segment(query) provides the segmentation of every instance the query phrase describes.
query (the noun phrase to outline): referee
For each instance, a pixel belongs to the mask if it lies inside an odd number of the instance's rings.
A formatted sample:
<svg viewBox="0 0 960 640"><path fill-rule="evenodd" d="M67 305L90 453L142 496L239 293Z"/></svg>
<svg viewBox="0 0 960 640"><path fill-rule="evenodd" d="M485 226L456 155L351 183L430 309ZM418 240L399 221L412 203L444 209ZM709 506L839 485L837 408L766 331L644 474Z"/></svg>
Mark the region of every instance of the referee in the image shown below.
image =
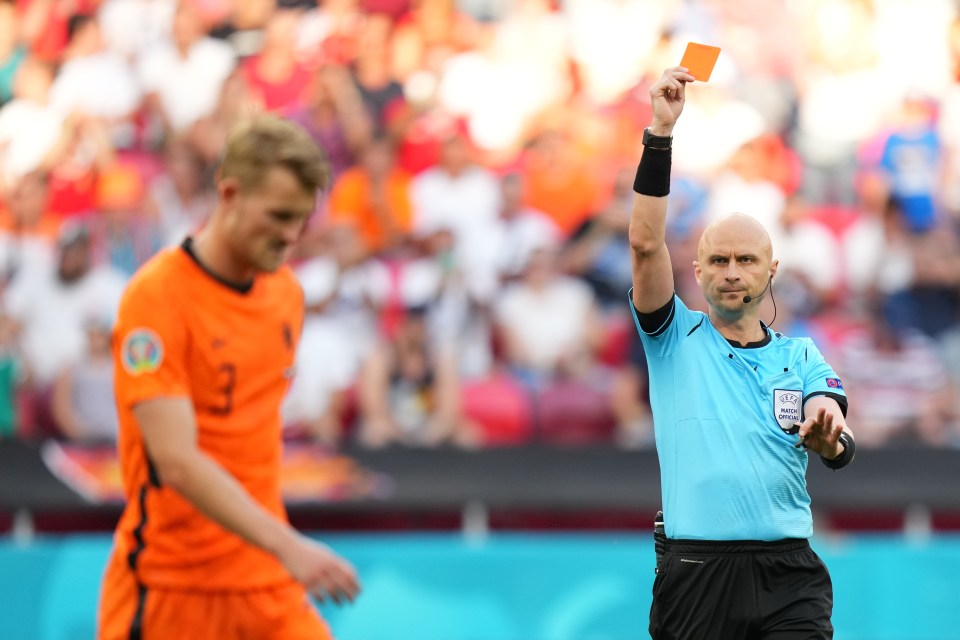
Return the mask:
<svg viewBox="0 0 960 640"><path fill-rule="evenodd" d="M844 419L847 403L841 381L810 339L789 338L766 327L759 318L759 304L774 284L778 268L766 230L752 218L738 213L710 225L703 231L693 269L709 308L708 314L689 310L674 292L673 270L665 241L665 219L670 178L672 131L684 105L686 85L695 79L682 67L668 68L650 90L654 114L634 183L635 197L629 231L633 272L632 304L635 321L647 356L656 441L660 466L666 543L655 580L649 630L654 640L807 640L832 638L832 584L826 568L809 546L813 520L805 480L808 452L816 453L829 468L840 469L854 458L854 441Z"/></svg>

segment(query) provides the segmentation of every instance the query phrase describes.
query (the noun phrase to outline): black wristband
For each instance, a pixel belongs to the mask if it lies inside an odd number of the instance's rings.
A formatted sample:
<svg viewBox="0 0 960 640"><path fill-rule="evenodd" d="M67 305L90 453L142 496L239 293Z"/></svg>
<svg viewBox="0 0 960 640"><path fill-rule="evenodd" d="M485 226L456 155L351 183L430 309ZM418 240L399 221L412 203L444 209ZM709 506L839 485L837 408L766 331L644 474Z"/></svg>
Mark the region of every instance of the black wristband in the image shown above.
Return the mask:
<svg viewBox="0 0 960 640"><path fill-rule="evenodd" d="M672 159L672 150L646 146L644 150L636 173L633 188L636 193L654 197L660 197L668 195L670 190L670 178Z"/></svg>
<svg viewBox="0 0 960 640"><path fill-rule="evenodd" d="M844 448L842 453L836 459L828 459L822 456L821 459L824 465L831 469L836 470L845 467L853 461L855 454L855 441L846 432L842 432L838 440L843 444Z"/></svg>

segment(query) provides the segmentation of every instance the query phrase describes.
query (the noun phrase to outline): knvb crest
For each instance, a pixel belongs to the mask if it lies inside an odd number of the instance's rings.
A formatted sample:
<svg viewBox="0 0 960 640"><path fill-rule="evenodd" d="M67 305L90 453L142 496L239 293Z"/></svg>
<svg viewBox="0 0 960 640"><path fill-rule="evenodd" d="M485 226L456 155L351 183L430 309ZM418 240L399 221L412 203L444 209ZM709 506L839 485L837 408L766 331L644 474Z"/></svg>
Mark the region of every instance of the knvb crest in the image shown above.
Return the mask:
<svg viewBox="0 0 960 640"><path fill-rule="evenodd" d="M785 432L790 433L795 433L796 429L793 424L801 422L802 400L802 392L799 390L781 389L775 389L773 393L773 405L774 415L780 428Z"/></svg>

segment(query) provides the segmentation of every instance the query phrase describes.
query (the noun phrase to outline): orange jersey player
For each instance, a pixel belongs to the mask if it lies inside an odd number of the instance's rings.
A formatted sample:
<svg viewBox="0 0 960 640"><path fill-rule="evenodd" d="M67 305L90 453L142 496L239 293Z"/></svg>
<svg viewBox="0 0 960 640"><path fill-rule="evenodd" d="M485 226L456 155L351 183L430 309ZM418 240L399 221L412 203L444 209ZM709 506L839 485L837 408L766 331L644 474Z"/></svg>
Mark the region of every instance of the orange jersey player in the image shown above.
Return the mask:
<svg viewBox="0 0 960 640"><path fill-rule="evenodd" d="M281 433L280 405L289 383L304 313L302 290L284 262L315 207L316 193L328 183L322 153L300 128L279 118L261 115L230 133L218 179L219 205L204 229L177 248L160 253L133 277L124 296L114 332L116 395L120 417L119 453L127 501L104 578L98 622L100 640L161 640L188 638L305 640L331 638L328 628L309 601L308 593L337 602L354 599L359 590L355 569L323 545L297 533L288 523L280 491Z"/></svg>

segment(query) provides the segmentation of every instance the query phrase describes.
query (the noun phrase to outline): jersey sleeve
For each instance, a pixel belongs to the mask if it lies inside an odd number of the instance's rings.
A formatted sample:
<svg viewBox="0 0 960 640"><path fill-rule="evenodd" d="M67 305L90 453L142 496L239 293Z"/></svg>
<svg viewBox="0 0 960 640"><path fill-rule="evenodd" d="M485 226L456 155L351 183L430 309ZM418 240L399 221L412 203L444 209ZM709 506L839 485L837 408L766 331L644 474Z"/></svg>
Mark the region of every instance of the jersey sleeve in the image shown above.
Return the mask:
<svg viewBox="0 0 960 640"><path fill-rule="evenodd" d="M691 311L675 293L671 302L660 311L666 311L663 321L655 328L651 327L646 322L647 330L642 326L636 309L632 301L632 288L628 293L628 299L632 314L647 357L663 357L672 353L683 339L693 333L706 321L706 317L703 313Z"/></svg>
<svg viewBox="0 0 960 640"><path fill-rule="evenodd" d="M848 404L842 381L834 370L825 360L821 353L812 340L807 337L805 346L804 360L805 360L803 387L804 392L803 405L812 397L822 395L832 398L838 402L845 417L846 416Z"/></svg>
<svg viewBox="0 0 960 640"><path fill-rule="evenodd" d="M188 336L186 320L169 293L164 293L162 289L135 285L127 290L121 302L113 337L113 347L115 367L115 385L118 404L125 410L147 400L163 397L190 396L187 362Z"/></svg>

